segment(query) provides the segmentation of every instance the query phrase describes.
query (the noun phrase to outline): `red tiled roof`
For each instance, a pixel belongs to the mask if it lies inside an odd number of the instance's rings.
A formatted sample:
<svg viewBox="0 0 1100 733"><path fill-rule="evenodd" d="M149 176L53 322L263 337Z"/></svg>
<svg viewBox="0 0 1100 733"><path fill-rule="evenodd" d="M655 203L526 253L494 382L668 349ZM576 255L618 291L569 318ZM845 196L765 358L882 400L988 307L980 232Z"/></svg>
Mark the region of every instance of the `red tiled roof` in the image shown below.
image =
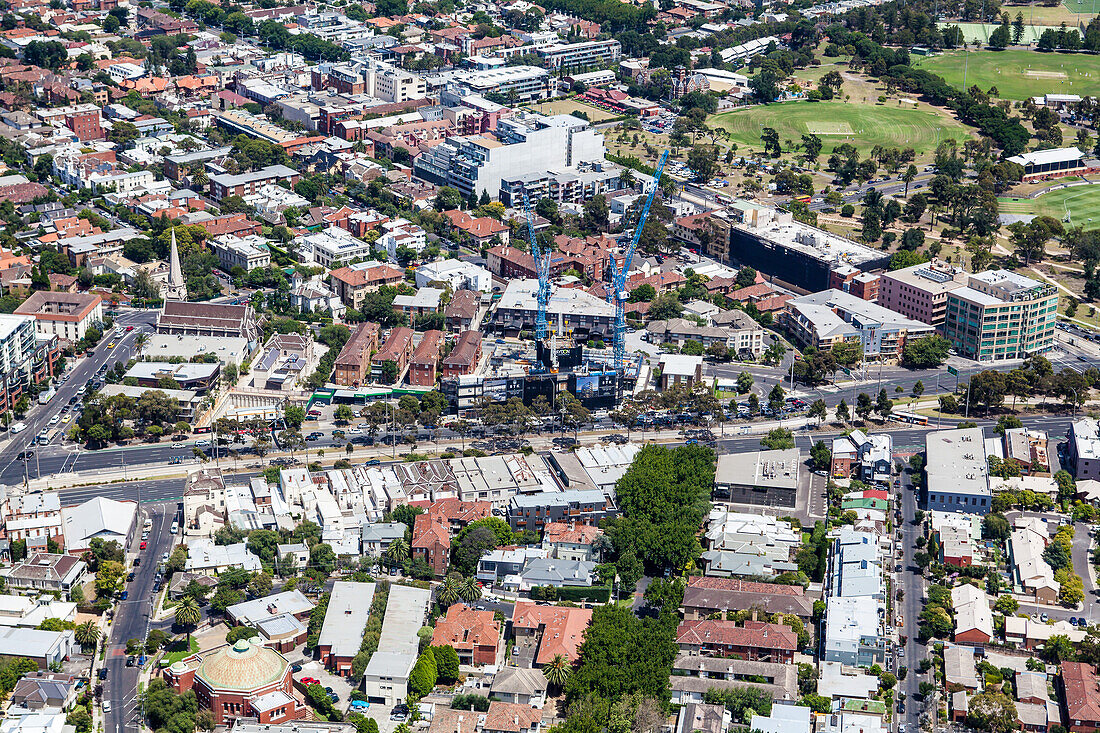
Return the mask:
<svg viewBox="0 0 1100 733"><path fill-rule="evenodd" d="M499 643L500 633L500 623L494 620L494 613L488 610L479 611L460 603L449 607L445 616L439 618L436 623L432 639L432 646L449 645L455 649L469 650L476 646L495 646Z"/></svg>
<svg viewBox="0 0 1100 733"><path fill-rule="evenodd" d="M428 514L420 514L415 518L411 548L427 548L437 544L443 547L450 547L449 529L440 517L434 517Z"/></svg>
<svg viewBox="0 0 1100 733"><path fill-rule="evenodd" d="M492 701L488 710L483 728L487 731L507 731L513 733L529 729L541 720L542 711L525 704Z"/></svg>
<svg viewBox="0 0 1100 733"><path fill-rule="evenodd" d="M358 287L376 283L383 283L404 278L404 271L390 265L384 264L375 267L360 269L345 267L334 270L330 273L332 277L352 287Z"/></svg>
<svg viewBox="0 0 1100 733"><path fill-rule="evenodd" d="M1062 680L1065 693L1067 711L1071 720L1087 722L1100 721L1100 690L1094 670L1090 664L1075 662L1063 662L1061 666Z"/></svg>
<svg viewBox="0 0 1100 733"><path fill-rule="evenodd" d="M567 543L585 545L591 545L600 534L600 530L595 526L583 524L579 525L559 522L552 522L544 525L544 541L548 543Z"/></svg>
<svg viewBox="0 0 1100 733"><path fill-rule="evenodd" d="M707 620L686 621L679 626L677 634L677 643L702 646L711 645L735 646L762 649L797 650L797 634L788 627L783 625L749 621L743 626L738 626L732 621Z"/></svg>
<svg viewBox="0 0 1100 733"><path fill-rule="evenodd" d="M490 517L492 513L492 504L487 501L462 501L456 498L449 498L436 501L429 506L427 513L441 518L451 523L467 524L471 522ZM433 332L442 336L441 332Z"/></svg>
<svg viewBox="0 0 1100 733"><path fill-rule="evenodd" d="M513 612L513 627L527 629L543 629L537 657L534 661L538 665L546 664L558 654L562 654L572 661L576 661L579 656L579 647L592 616L592 609L587 609L552 606L541 606L531 602L520 601L515 604Z"/></svg>

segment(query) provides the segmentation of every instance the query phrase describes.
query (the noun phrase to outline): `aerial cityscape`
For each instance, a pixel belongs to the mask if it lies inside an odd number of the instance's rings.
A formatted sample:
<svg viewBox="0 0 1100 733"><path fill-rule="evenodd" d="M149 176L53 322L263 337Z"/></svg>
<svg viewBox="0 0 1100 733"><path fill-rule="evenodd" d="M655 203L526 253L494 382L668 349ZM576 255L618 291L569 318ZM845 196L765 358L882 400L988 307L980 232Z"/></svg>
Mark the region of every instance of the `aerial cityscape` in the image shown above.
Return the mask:
<svg viewBox="0 0 1100 733"><path fill-rule="evenodd" d="M1099 733L1100 704L1100 13L1092 0L511 0L503 5L456 0L0 0L0 733Z"/></svg>

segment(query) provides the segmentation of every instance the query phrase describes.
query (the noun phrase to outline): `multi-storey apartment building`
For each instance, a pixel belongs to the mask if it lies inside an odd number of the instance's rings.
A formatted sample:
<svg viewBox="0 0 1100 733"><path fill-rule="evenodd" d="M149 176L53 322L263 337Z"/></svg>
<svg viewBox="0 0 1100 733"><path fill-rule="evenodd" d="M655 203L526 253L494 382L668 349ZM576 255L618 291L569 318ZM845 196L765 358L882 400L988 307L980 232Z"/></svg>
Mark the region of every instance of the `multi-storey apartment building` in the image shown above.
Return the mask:
<svg viewBox="0 0 1100 733"><path fill-rule="evenodd" d="M1050 350L1053 346L1058 299L1057 288L1053 285L1039 282L1006 270L991 270L969 276L967 285L950 291L947 301L943 332L961 356L982 361L996 361L1020 358Z"/></svg>
<svg viewBox="0 0 1100 733"><path fill-rule="evenodd" d="M622 45L617 39L589 41L571 44L555 44L536 49L536 53L547 62L551 68L558 69L583 68L617 63L621 57Z"/></svg>
<svg viewBox="0 0 1100 733"><path fill-rule="evenodd" d="M418 156L414 165L416 174L436 184L454 186L465 196L487 193L491 197L498 197L503 179L575 166L585 163L600 163L604 162L605 150L602 135L583 120L567 115L544 116L528 115L522 118L499 120L493 138L480 135L451 137Z"/></svg>

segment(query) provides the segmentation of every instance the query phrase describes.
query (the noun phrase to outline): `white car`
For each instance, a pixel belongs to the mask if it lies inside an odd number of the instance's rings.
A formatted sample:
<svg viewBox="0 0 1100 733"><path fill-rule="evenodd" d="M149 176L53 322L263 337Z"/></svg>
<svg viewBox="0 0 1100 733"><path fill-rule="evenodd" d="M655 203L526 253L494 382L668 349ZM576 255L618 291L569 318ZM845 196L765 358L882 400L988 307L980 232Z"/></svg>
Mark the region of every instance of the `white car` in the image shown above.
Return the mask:
<svg viewBox="0 0 1100 733"><path fill-rule="evenodd" d="M104 700L102 704L102 708L104 713L111 713L111 702L108 700Z"/></svg>
<svg viewBox="0 0 1100 733"><path fill-rule="evenodd" d="M55 415L49 420L48 424L52 426L52 425L56 425L60 420L60 415Z"/></svg>

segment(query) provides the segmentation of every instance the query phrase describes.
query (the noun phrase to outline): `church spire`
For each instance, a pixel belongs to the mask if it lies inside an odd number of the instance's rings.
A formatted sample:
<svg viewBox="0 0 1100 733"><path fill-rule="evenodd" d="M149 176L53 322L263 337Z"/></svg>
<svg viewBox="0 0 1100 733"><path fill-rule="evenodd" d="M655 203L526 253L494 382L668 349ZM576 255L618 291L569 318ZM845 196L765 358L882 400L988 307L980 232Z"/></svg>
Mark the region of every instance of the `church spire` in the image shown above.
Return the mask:
<svg viewBox="0 0 1100 733"><path fill-rule="evenodd" d="M173 227L171 233L170 259L167 286L165 290L165 300L186 300L186 285L184 280L180 263L175 232Z"/></svg>

